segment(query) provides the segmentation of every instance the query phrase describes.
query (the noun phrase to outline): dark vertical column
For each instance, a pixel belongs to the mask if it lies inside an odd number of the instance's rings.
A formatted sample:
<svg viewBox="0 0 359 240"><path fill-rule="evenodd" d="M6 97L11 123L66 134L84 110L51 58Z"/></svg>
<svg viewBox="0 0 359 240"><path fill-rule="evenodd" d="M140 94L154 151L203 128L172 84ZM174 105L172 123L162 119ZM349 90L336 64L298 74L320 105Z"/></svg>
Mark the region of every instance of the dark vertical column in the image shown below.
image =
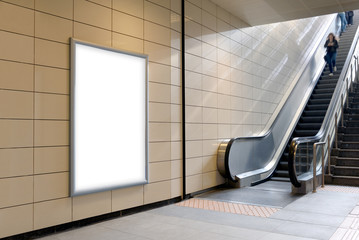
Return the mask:
<svg viewBox="0 0 359 240"><path fill-rule="evenodd" d="M182 166L183 170L183 188L182 199L186 199L186 132L185 103L185 0L182 0L181 3L181 66L182 88L182 158L183 162Z"/></svg>

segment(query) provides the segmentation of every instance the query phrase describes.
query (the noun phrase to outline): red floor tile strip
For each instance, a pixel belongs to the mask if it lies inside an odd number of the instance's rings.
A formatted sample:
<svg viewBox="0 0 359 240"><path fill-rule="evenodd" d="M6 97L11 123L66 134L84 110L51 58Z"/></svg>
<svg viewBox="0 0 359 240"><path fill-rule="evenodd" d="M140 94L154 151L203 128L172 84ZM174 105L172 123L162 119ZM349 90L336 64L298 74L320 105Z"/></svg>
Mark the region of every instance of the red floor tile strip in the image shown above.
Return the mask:
<svg viewBox="0 0 359 240"><path fill-rule="evenodd" d="M207 200L208 199L191 198L193 199L186 200L176 204L178 206L196 208L214 211L224 212L236 214L253 216L262 217L268 217L279 210L278 208L274 208L261 206L252 205L236 203Z"/></svg>

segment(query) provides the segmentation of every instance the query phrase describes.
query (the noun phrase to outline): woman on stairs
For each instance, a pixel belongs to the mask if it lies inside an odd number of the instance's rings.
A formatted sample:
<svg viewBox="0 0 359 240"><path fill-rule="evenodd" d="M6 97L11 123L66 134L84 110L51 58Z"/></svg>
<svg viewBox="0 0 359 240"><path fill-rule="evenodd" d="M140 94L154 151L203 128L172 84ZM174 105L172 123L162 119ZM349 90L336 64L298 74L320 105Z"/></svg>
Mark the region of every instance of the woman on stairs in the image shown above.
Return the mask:
<svg viewBox="0 0 359 240"><path fill-rule="evenodd" d="M324 47L328 48L327 49L326 58L326 62L328 63L330 72L329 76L333 76L333 70L336 71L336 61L337 49L339 46L335 36L332 32L328 36L327 40L325 43Z"/></svg>

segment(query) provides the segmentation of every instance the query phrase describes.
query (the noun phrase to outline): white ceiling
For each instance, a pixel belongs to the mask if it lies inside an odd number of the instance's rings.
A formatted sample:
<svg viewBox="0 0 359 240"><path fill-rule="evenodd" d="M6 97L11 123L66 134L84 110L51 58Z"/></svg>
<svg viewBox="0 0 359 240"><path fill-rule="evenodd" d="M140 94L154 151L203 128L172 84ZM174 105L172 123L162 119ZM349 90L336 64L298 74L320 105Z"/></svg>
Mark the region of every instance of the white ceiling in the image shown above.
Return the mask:
<svg viewBox="0 0 359 240"><path fill-rule="evenodd" d="M322 15L339 12L359 9L359 0L210 0L220 6L234 15L250 26L291 20Z"/></svg>

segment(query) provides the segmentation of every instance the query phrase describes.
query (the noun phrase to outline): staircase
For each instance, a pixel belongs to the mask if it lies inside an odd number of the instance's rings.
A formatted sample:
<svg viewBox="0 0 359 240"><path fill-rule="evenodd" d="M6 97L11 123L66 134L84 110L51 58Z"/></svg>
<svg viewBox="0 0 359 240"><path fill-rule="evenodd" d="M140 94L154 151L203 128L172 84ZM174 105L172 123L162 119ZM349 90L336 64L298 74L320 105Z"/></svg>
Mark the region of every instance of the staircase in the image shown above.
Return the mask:
<svg viewBox="0 0 359 240"><path fill-rule="evenodd" d="M340 126L338 129L338 148L333 148L331 155L331 171L332 175L326 178L326 183L340 185L344 185L359 186L359 85L355 83L353 92L349 94L349 107L345 108L343 127Z"/></svg>
<svg viewBox="0 0 359 240"><path fill-rule="evenodd" d="M293 138L298 137L314 136L319 131L328 107L339 77L353 40L358 24L359 17L357 15L354 21L355 25L348 27L345 33L344 32L340 38L336 61L337 70L333 76L329 76L329 69L327 66L323 71L316 85L308 102L292 135L280 160L275 171L272 176L271 180L280 181L289 181L288 164L289 147ZM357 141L358 150L350 150L357 153L359 163L359 93L357 97L358 100L357 105L350 105L353 106L358 106L356 110L358 114L356 127L352 127L349 131L357 131L358 137L355 141ZM359 164L358 168L357 175L359 184ZM339 169L335 172L339 172Z"/></svg>

